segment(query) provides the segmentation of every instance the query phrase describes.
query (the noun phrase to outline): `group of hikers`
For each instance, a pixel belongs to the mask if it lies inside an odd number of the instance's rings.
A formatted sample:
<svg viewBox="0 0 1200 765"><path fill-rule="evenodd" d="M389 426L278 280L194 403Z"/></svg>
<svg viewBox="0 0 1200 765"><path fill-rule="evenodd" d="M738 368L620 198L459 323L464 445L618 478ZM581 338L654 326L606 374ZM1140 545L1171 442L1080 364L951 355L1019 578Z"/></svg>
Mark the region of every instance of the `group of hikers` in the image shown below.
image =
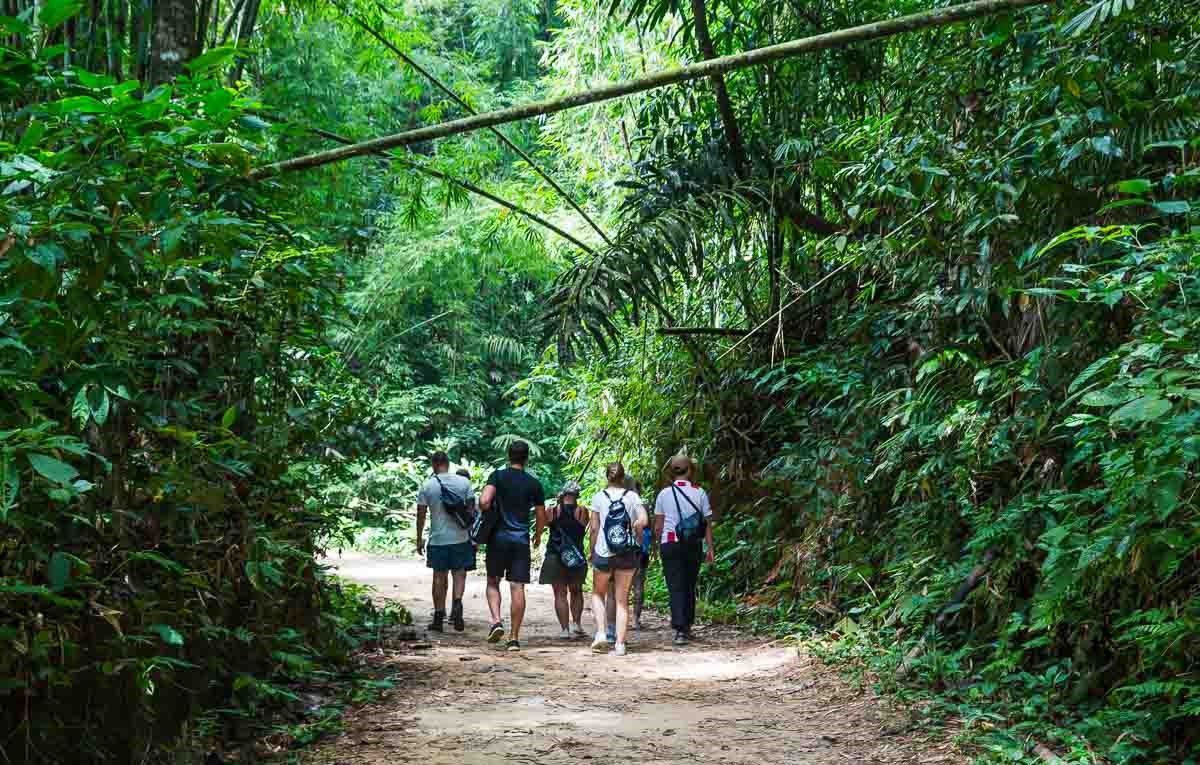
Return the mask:
<svg viewBox="0 0 1200 765"><path fill-rule="evenodd" d="M491 473L476 504L469 473L463 469L451 474L448 455L440 451L431 456L432 476L422 485L417 502L416 546L433 572L432 591L434 614L429 630L445 630L447 591L451 596L449 620L455 631L465 630L463 599L467 571L475 569L477 545L486 545L487 604L491 615L487 641L498 644L506 636L502 613L501 579L509 582L511 620L506 645L508 651L520 651L520 634L526 608L525 586L531 582L532 549L540 547L544 532L550 535L538 581L552 586L561 639L571 639L588 635L582 626L584 586L590 568L592 575L592 610L596 627L591 647L594 652L624 656L630 623L629 602L631 591L634 597L632 629L640 630L646 571L657 549L669 593L674 645L687 645L695 619L697 581L703 560L713 561L712 509L706 492L693 482L695 466L689 456L677 455L668 462L669 483L658 493L651 509L643 501L638 483L627 477L622 463L610 463L605 470L606 486L586 504L581 502L582 489L576 481L566 483L548 508L542 484L527 471L529 444L516 439L507 449L508 467ZM429 540L423 538L428 516Z"/></svg>

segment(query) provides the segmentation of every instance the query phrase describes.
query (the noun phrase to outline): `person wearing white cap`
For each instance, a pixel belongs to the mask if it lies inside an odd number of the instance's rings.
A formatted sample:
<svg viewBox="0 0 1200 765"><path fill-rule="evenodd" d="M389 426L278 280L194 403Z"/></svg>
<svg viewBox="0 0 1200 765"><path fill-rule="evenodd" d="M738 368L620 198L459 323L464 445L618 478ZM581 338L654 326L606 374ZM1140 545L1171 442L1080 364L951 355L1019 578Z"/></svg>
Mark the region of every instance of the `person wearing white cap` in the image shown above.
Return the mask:
<svg viewBox="0 0 1200 765"><path fill-rule="evenodd" d="M655 506L655 537L659 539L664 574L669 594L672 627L675 631L673 642L677 645L686 645L691 637L691 629L695 619L697 582L702 560L705 556L702 541L707 543L706 560L711 563L714 559L714 547L710 520L712 513L711 504L705 491L693 482L693 462L687 455L679 454L672 458L669 464L671 483L657 495Z"/></svg>

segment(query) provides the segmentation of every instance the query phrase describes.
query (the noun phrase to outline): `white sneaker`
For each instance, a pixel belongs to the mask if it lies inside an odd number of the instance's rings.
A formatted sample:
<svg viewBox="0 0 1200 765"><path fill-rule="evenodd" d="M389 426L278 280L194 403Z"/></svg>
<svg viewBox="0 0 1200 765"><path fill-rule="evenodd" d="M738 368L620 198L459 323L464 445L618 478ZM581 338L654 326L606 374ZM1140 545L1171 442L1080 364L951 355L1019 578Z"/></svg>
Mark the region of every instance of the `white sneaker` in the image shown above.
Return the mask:
<svg viewBox="0 0 1200 765"><path fill-rule="evenodd" d="M591 645L591 650L595 653L608 653L609 645L603 633L597 633Z"/></svg>
<svg viewBox="0 0 1200 765"><path fill-rule="evenodd" d="M579 637L584 637L587 633L585 629L579 624L574 624L571 629L574 636Z"/></svg>
<svg viewBox="0 0 1200 765"><path fill-rule="evenodd" d="M627 652L626 645L625 643L616 643L613 652L616 656L625 656Z"/></svg>
<svg viewBox="0 0 1200 765"><path fill-rule="evenodd" d="M568 640L572 638L572 632L567 628L563 628L559 634L559 638Z"/></svg>

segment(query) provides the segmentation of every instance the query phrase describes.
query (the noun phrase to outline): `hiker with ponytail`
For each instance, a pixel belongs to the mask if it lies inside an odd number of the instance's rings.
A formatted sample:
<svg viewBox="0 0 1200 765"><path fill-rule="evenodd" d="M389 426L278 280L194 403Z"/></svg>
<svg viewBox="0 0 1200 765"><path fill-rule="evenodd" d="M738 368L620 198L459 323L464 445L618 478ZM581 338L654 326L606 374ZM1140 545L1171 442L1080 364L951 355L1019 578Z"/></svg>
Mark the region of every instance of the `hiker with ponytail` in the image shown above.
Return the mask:
<svg viewBox="0 0 1200 765"><path fill-rule="evenodd" d="M634 576L640 564L642 531L648 523L646 510L639 495L625 488L625 471L622 463L617 462L606 466L607 487L593 497L590 530L592 545L593 583L593 612L596 622L596 631L592 651L607 654L609 645L606 635L606 617L605 598L610 587L615 588L616 598L616 623L614 653L618 656L625 656L629 617L628 598Z"/></svg>

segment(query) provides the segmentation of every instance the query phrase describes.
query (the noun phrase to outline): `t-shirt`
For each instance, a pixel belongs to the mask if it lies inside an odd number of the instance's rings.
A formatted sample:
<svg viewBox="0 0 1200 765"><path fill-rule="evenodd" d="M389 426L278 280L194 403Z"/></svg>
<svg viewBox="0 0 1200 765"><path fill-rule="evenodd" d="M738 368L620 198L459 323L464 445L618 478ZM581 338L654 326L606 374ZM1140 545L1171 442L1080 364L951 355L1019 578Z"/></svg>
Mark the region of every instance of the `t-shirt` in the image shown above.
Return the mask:
<svg viewBox="0 0 1200 765"><path fill-rule="evenodd" d="M609 488L598 493L593 497L591 505L592 511L597 515L599 524L595 542L595 555L602 557L608 557L612 554L608 547L604 532L605 525L610 505L619 498L623 502L631 520L635 525L645 512L641 498L636 492L613 488Z"/></svg>
<svg viewBox="0 0 1200 765"><path fill-rule="evenodd" d="M676 529L682 514L689 516L694 514L697 508L702 512L705 518L711 518L712 512L710 501L705 491L697 485L685 480L677 480L672 485L661 490L657 496L655 506L655 515L664 517L662 536L659 542L666 543L678 541L676 534Z"/></svg>
<svg viewBox="0 0 1200 765"><path fill-rule="evenodd" d="M465 499L472 499L474 495L469 480L456 474L443 473L434 478L429 478L422 487L416 503L430 508L430 534L427 544L433 546L452 545L469 541L467 530L461 527L458 523L444 508L442 501L441 486L438 481L445 485L446 490L457 494Z"/></svg>
<svg viewBox="0 0 1200 765"><path fill-rule="evenodd" d="M510 467L493 472L486 483L496 488L496 499L501 515L497 522L494 540L506 543L529 546L530 538L530 512L532 508L544 505L545 501L543 488L538 480L523 470Z"/></svg>

